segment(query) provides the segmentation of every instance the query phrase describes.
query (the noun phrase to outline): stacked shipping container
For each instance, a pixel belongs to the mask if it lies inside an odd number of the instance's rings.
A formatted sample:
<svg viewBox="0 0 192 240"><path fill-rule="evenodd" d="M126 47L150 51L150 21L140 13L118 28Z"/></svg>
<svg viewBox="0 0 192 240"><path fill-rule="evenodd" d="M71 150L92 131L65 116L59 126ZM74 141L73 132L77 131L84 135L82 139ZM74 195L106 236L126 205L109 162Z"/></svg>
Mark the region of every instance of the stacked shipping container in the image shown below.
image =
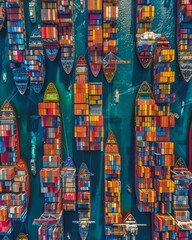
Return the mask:
<svg viewBox="0 0 192 240"><path fill-rule="evenodd" d="M0 0L0 32L3 27L4 22L5 18L5 1L4 0Z"/></svg>
<svg viewBox="0 0 192 240"><path fill-rule="evenodd" d="M118 50L118 42L117 35L118 29L117 25L118 13L118 0L104 0L103 5L103 54L104 56L110 53L110 52L116 55L116 54ZM107 65L103 64L103 69L105 77L108 82L111 82L115 74L116 70L116 64L114 63L110 63Z"/></svg>
<svg viewBox="0 0 192 240"><path fill-rule="evenodd" d="M154 6L151 5L151 0L136 0L137 3L136 8L136 34L138 34L136 41L137 54L141 64L144 68L147 68L150 64L152 59L153 49L153 42L150 40L142 40L140 36L139 35L143 34L146 32L150 32L151 30L151 23L154 17L154 10L155 12Z"/></svg>
<svg viewBox="0 0 192 240"><path fill-rule="evenodd" d="M47 57L51 60L49 61L54 61L58 53L59 49L58 33L57 24L57 0L42 0L41 19L45 26L42 27L42 31L41 32L44 43L45 53L46 51Z"/></svg>
<svg viewBox="0 0 192 240"><path fill-rule="evenodd" d="M190 81L190 80L192 76L192 53L191 55L192 49L192 39L191 41L192 35L192 4L191 0L177 0L177 41L178 55L178 59L180 67L181 72L185 81Z"/></svg>
<svg viewBox="0 0 192 240"><path fill-rule="evenodd" d="M61 150L62 150L61 145L62 138L61 133L61 116L59 102L59 96L54 84L50 82L44 94L44 102L38 104L38 112L41 117L41 125L44 130L44 135L43 139L44 145L43 168L40 171L40 175L41 191L44 195L45 204L44 205L44 214L53 215L57 216L61 215L62 209L61 188L60 181L61 159L62 155ZM38 236L38 240L46 238L57 239L56 237L57 235L59 240L62 235L62 226L58 225L59 226L51 226L48 230L42 226L39 229Z"/></svg>
<svg viewBox="0 0 192 240"><path fill-rule="evenodd" d="M102 1L100 0L91 0L89 1L88 2L88 18L89 22L88 31L88 42L89 58L89 62L91 70L94 76L97 77L99 73L101 68L102 59L103 51L102 53L103 48L103 44L102 27Z"/></svg>
<svg viewBox="0 0 192 240"><path fill-rule="evenodd" d="M189 210L190 208L188 202L189 202L188 195L189 190L189 186L191 183L192 179L192 175L187 168L182 158L178 159L174 167L172 177L174 181L175 185L175 190L173 194L173 204L174 216L178 224L177 238L178 240L182 240L183 239L188 240L190 235L190 227L189 227L192 222L190 219L190 214Z"/></svg>
<svg viewBox="0 0 192 240"><path fill-rule="evenodd" d="M108 136L105 148L105 160L104 165L105 197L105 233L106 239L121 239L121 236L126 233L125 232L124 226L114 226L113 224L122 224L121 205L120 197L121 195L121 183L120 179L121 165L121 157L119 154L117 141L113 132L110 132L109 136Z"/></svg>
<svg viewBox="0 0 192 240"><path fill-rule="evenodd" d="M74 60L74 33L73 24L74 26L73 19L73 0L59 0L58 3L58 21L59 39L59 43L61 47L61 59L62 65L66 73L69 74L71 71L73 66Z"/></svg>
<svg viewBox="0 0 192 240"><path fill-rule="evenodd" d="M29 46L30 50L26 50L25 62L25 66L28 71L30 79L30 82L33 89L36 93L39 93L41 90L43 86L45 77L45 59L43 47L43 43L41 35L41 29L39 28L34 30L33 30L32 34L31 34L29 42Z"/></svg>
<svg viewBox="0 0 192 240"><path fill-rule="evenodd" d="M19 92L23 95L25 92L27 88L28 80L28 75L24 67L25 54L26 44L25 28L24 15L23 0L13 0L15 1L7 0L6 3L7 23L7 27L9 43L9 52L10 68L12 69L13 73L13 78L15 82L17 88Z"/></svg>
<svg viewBox="0 0 192 240"><path fill-rule="evenodd" d="M84 58L80 57L77 63L76 72L76 82L74 85L74 107L75 123L74 136L76 139L76 150L91 150L95 151L96 150L103 151L103 140L104 132L103 127L102 104L102 83L88 83L88 71L86 62Z"/></svg>
<svg viewBox="0 0 192 240"><path fill-rule="evenodd" d="M29 178L28 174L27 167L24 161L20 159L20 149L18 131L15 113L10 103L6 101L3 105L0 112L0 234L10 234L13 229L13 221L19 221L24 222L26 218L29 198L29 191L30 193L29 184Z"/></svg>

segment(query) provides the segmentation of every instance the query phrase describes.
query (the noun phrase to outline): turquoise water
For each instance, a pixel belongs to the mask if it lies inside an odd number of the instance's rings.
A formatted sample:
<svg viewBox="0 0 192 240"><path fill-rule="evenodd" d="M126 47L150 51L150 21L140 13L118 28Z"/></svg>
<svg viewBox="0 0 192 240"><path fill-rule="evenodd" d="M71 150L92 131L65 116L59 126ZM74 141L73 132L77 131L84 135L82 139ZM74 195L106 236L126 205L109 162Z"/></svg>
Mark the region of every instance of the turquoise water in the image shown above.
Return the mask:
<svg viewBox="0 0 192 240"><path fill-rule="evenodd" d="M5 66L8 72L8 79L5 84L0 78L0 105L2 105L5 99L11 100L18 117L20 134L21 150L22 155L29 165L32 154L36 155L37 163L37 175L33 177L30 173L31 181L31 191L30 206L28 216L26 223L19 225L14 231L11 239L15 239L19 231L28 232L30 239L37 240L37 231L38 227L32 225L33 219L39 217L43 211L43 198L40 192L39 171L42 166L41 161L42 153L41 129L35 116L37 116L37 103L42 100L43 94L48 83L52 80L56 85L60 94L64 125L63 134L63 160L69 155L73 158L77 168L81 166L82 160L86 162L90 170L94 175L92 178L91 202L92 206L92 218L95 222L90 228L88 240L104 240L104 230L103 165L103 153L84 153L75 151L75 147L73 135L73 92L68 92L67 88L70 83L74 83L75 67L70 76L65 74L60 62L60 55L53 64L47 59L46 65L47 69L47 75L45 84L42 93L38 95L28 90L25 96L21 96L16 90L9 67L8 56L8 44L6 30L3 30L0 34L0 55L1 59L0 70L0 76L2 72L2 66ZM113 130L118 140L120 153L122 157L122 171L121 175L122 187L121 201L123 216L130 209L138 222L139 223L147 223L148 226L139 230L138 240L150 240L150 214L139 213L135 204L135 195L133 189L134 147L134 105L136 93L142 81L146 80L151 84L152 69L152 65L146 70L141 67L137 59L135 51L134 8L134 1L128 0L120 0L119 7L119 31L118 35L119 39L119 47L118 56L123 59L130 60L131 65L119 65L114 79L111 85L107 84L101 71L97 79L93 77L91 73L89 78L91 82L103 81L103 114L105 118L105 141L110 130ZM171 131L171 138L175 143L175 151L176 157L182 157L188 162L188 147L187 149L189 126L191 114L192 90L192 82L187 83L178 75L180 74L177 61L171 65L176 72L176 80L172 87L173 91L177 94L176 102L172 105L172 112L181 113L181 102L185 100L185 105L183 116L176 120L175 128ZM153 32L158 33L165 34L171 42L171 46L175 49L175 0L151 0L156 7L155 14L155 18L153 22ZM87 12L81 13L79 7L79 1L75 0L76 21L75 22L75 33L76 49L75 56L76 62L80 55L84 55L87 60ZM77 220L77 213L64 213L64 222L65 240L67 232L69 232L72 240L79 240L78 225L72 224L72 220ZM40 21L39 19L35 25L30 23L28 16L28 0L25 0L27 34L27 38ZM120 92L120 102L117 106L113 104L113 93L117 87ZM127 194L126 185L130 185L132 189L132 194ZM32 148L31 141L32 131L33 133L33 139L36 143L34 152L34 143ZM39 8L37 14L40 18Z"/></svg>

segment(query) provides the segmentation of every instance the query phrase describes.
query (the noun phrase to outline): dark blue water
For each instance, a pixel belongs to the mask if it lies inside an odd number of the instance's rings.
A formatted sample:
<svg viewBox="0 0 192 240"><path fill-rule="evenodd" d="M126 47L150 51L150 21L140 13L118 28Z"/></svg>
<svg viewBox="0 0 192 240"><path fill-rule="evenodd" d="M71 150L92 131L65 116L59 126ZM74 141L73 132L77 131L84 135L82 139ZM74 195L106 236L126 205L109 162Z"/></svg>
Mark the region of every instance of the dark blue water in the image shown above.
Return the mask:
<svg viewBox="0 0 192 240"><path fill-rule="evenodd" d="M39 217L43 211L43 198L40 193L39 172L42 166L41 162L43 147L41 140L41 129L38 124L38 120L30 116L37 116L37 105L42 99L47 84L51 81L55 83L60 94L64 128L63 129L63 160L69 155L73 158L77 168L81 166L82 160L86 162L90 170L94 175L92 179L91 201L92 205L92 218L95 222L90 228L88 240L104 240L104 232L103 163L103 153L84 153L75 151L73 132L73 91L68 92L67 88L70 83L74 83L75 69L74 67L71 75L67 76L62 68L59 55L53 64L47 58L47 75L45 84L42 93L38 95L29 90L25 96L21 96L16 90L9 67L8 56L8 45L6 28L0 34L0 55L1 59L0 70L0 76L2 72L2 66L7 68L8 74L7 84L0 80L0 105L2 105L5 99L11 100L18 117L20 134L21 150L22 155L29 165L32 153L31 136L33 131L33 141L35 135L36 147L35 152L37 160L37 175L33 177L30 173L31 181L31 194L29 211L27 221L23 225L19 225L14 231L11 239L15 239L19 231L28 232L30 239L37 240L37 233L38 227L32 225L33 219ZM120 153L122 157L122 172L121 176L122 186L121 202L123 216L130 209L138 223L147 223L148 226L139 230L138 240L151 240L151 235L150 214L139 213L135 204L135 195L133 189L134 149L134 108L135 96L142 81L146 80L151 84L152 70L152 65L147 69L143 69L137 59L135 51L134 8L134 0L120 0L119 7L119 22L118 20L119 31L118 35L119 41L119 47L118 56L123 59L130 60L131 65L119 65L114 79L111 85L108 85L104 78L102 71L97 78L94 78L91 73L89 79L93 82L99 81L103 82L103 114L105 118L105 141L110 130L114 132L118 140ZM192 82L186 83L180 76L177 60L171 65L176 72L176 80L171 89L176 92L177 96L175 103L172 106L172 112L181 113L181 102L185 100L185 106L183 114L176 122L175 127L171 132L171 140L175 142L175 153L177 158L182 157L188 162L188 142L189 126L191 118L192 86ZM158 33L165 34L171 42L171 47L176 48L175 35L175 0L151 0L156 7L155 14L155 18L153 22L153 32ZM87 12L81 13L79 7L79 1L75 0L76 21L75 22L75 61L81 54L87 58ZM72 240L79 240L78 226L73 224L71 220L77 220L77 213L64 213L64 222L65 240L67 231L69 232ZM28 16L28 0L25 0L26 21L27 31L27 38L40 21L39 19L35 25L30 23ZM120 101L119 105L113 105L113 93L117 87L120 92ZM132 189L132 194L127 194L126 185L130 185ZM37 14L40 20L40 12L38 8Z"/></svg>

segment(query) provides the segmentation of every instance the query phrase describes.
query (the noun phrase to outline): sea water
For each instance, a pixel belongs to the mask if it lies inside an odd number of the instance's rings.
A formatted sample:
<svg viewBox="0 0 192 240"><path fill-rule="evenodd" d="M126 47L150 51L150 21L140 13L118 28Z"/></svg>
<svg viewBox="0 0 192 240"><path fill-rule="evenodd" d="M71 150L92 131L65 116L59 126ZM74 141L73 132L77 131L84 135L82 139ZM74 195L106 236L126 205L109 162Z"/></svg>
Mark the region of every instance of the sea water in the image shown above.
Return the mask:
<svg viewBox="0 0 192 240"><path fill-rule="evenodd" d="M23 97L17 92L9 66L8 55L8 42L6 29L3 29L0 34L0 77L2 74L2 67L6 66L7 72L7 81L5 84L0 78L0 106L7 99L11 102L16 112L18 118L21 148L21 153L30 168L31 153L35 154L37 161L37 175L33 176L30 172L31 190L29 209L27 219L24 224L18 224L10 238L15 239L19 232L28 232L30 240L37 240L37 236L38 226L32 226L33 219L39 217L43 212L43 206L44 202L43 197L40 192L39 172L42 167L43 144L41 140L42 134L39 120L38 119L38 102L42 101L44 92L49 82L55 83L60 95L63 125L63 161L69 156L72 157L78 170L84 160L87 164L89 169L94 175L91 182L91 220L96 221L91 226L87 240L104 240L104 178L103 174L104 166L104 154L100 152L77 152L75 149L75 142L73 136L74 121L73 108L73 87L70 92L67 90L69 85L74 83L75 67L78 57L82 55L87 58L87 11L81 13L79 0L75 0L75 62L73 70L69 76L65 74L60 61L60 53L54 62L50 62L46 57L46 79L43 89L40 94L35 94L30 88ZM148 69L142 68L137 58L135 50L135 21L134 0L119 0L119 6L118 33L119 45L118 56L122 59L131 61L131 65L119 65L113 81L109 86L106 81L101 70L98 77L94 78L89 69L89 81L94 82L103 81L103 113L105 121L105 142L108 134L111 130L115 133L119 146L119 150L122 158L121 185L121 196L122 214L125 215L127 211L131 211L138 223L147 223L147 227L141 227L139 230L138 240L151 240L151 213L139 213L136 206L134 188L134 178L133 174L134 166L134 110L135 98L140 85L145 80L151 84L152 76L152 63ZM180 75L176 53L176 61L171 65L176 72L176 81L172 86L172 90L177 95L175 103L172 104L172 112L180 114L180 118L176 120L175 128L171 130L171 140L175 142L175 149L176 159L181 157L188 161L188 149L189 127L191 116L192 88L192 82L186 83ZM175 0L151 0L155 7L155 17L153 23L153 32L160 34L165 34L170 42L172 48L176 48L176 36L175 21L176 9ZM67 239L67 233L69 233L72 240L80 240L78 225L72 223L73 220L78 220L77 212L72 212L68 213L64 213L64 227L65 239ZM25 7L27 39L40 22L40 4L37 10L38 21L33 25L30 21L28 11L28 5L29 1L25 0ZM119 89L120 95L120 101L118 105L115 105L113 99L115 89ZM131 186L132 192L127 193L127 185ZM185 101L185 106L181 115L182 101ZM31 145L32 137L35 139Z"/></svg>

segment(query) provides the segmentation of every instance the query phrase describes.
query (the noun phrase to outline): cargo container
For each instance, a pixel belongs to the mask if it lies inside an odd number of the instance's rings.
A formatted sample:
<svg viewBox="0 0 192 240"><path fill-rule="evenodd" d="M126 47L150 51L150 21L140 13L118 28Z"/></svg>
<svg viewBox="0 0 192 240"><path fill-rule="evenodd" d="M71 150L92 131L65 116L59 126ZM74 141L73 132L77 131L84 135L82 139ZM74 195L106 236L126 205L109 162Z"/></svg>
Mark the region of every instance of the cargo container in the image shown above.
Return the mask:
<svg viewBox="0 0 192 240"><path fill-rule="evenodd" d="M152 60L153 56L153 42L151 38L142 39L141 36L146 33L151 32L151 29L152 21L154 17L155 13L155 9L153 5L151 5L151 0L136 0L135 13L136 22L135 20L136 34L136 50L138 58L143 68L147 68L150 64Z"/></svg>
<svg viewBox="0 0 192 240"><path fill-rule="evenodd" d="M5 19L5 1L4 0L0 0L0 32L3 27Z"/></svg>
<svg viewBox="0 0 192 240"><path fill-rule="evenodd" d="M42 0L41 17L41 19L44 24L44 25L41 30L42 37L46 54L50 61L54 61L56 59L59 49L58 29L57 24L57 0Z"/></svg>
<svg viewBox="0 0 192 240"><path fill-rule="evenodd" d="M24 11L23 0L18 1L14 0L16 1L7 0L6 3L7 26L7 27L9 43L9 55L10 67L12 70L13 74L13 78L15 82L17 88L21 95L25 94L28 84L28 74L24 64L25 56L26 42L25 21Z"/></svg>
<svg viewBox="0 0 192 240"><path fill-rule="evenodd" d="M0 234L10 234L16 225L13 223L16 221L24 222L26 218L27 214L30 195L30 188L29 175L28 168L25 161L21 159L20 152L19 135L17 121L15 113L11 105L8 101L5 101L0 111L0 216Z"/></svg>
<svg viewBox="0 0 192 240"><path fill-rule="evenodd" d="M122 224L121 205L121 183L120 179L121 167L121 157L119 153L117 141L113 132L110 132L107 139L105 147L104 166L104 176L105 202L105 233L106 239L121 239L121 236L125 234L125 226L114 226L114 224Z"/></svg>
<svg viewBox="0 0 192 240"><path fill-rule="evenodd" d="M61 172L62 180L62 188L63 210L66 211L75 211L76 209L76 169L72 159L69 157L68 157L65 162Z"/></svg>
<svg viewBox="0 0 192 240"><path fill-rule="evenodd" d="M118 29L117 23L118 17L118 0L104 0L103 5L103 54L103 58L107 56L107 55L111 53L115 55L117 54L118 48L118 41L117 37ZM105 62L103 62L102 66L104 74L106 79L109 83L113 80L116 70L116 63L110 62L107 66Z"/></svg>
<svg viewBox="0 0 192 240"><path fill-rule="evenodd" d="M45 59L43 41L41 35L41 29L40 27L38 28L33 30L29 40L29 50L26 50L25 61L25 67L27 70L29 74L30 82L31 86L35 93L39 93L42 89L44 83L45 77Z"/></svg>
<svg viewBox="0 0 192 240"><path fill-rule="evenodd" d="M74 87L74 108L75 122L74 135L76 142L76 150L87 151L89 150L94 151L103 151L104 123L102 112L102 83L88 83L88 70L86 62L83 56L78 59L76 70L76 75Z"/></svg>
<svg viewBox="0 0 192 240"><path fill-rule="evenodd" d="M70 73L73 67L74 61L74 49L75 51L74 44L74 17L73 4L73 0L59 0L58 3L58 26L59 38L59 42L61 49L61 61L63 68L67 74L71 74Z"/></svg>
<svg viewBox="0 0 192 240"><path fill-rule="evenodd" d="M100 0L92 0L88 1L88 48L89 64L92 72L95 77L97 77L100 71L102 63L103 51L103 41L102 22L102 1Z"/></svg>
<svg viewBox="0 0 192 240"><path fill-rule="evenodd" d="M60 101L58 92L54 84L50 82L47 87L44 95L43 102L38 104L38 112L41 118L41 125L44 130L43 138L44 148L43 163L43 167L40 171L40 178L41 192L44 197L44 211L39 219L34 219L34 224L40 225L38 232L38 240L49 239L62 239L63 230L62 223L62 212L63 208L62 201L61 170L62 166L62 128L60 106L59 100Z"/></svg>
<svg viewBox="0 0 192 240"><path fill-rule="evenodd" d="M178 56L178 60L180 68L181 73L184 79L184 80L188 82L192 77L192 40L191 42L192 34L192 4L191 0L176 0L176 19L177 17L176 24L176 36L177 44Z"/></svg>

